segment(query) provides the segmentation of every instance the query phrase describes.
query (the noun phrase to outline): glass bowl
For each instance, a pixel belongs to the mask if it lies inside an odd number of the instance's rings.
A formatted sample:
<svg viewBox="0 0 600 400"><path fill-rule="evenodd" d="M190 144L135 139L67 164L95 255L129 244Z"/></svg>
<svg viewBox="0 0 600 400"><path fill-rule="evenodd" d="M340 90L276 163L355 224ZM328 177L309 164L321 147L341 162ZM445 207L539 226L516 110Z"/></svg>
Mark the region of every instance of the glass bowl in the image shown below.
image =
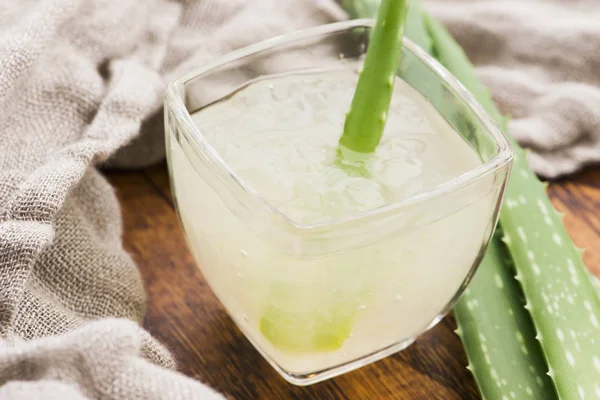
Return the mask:
<svg viewBox="0 0 600 400"><path fill-rule="evenodd" d="M354 369L406 348L421 334L435 325L451 308L465 288L480 262L495 227L512 159L509 143L491 119L465 88L442 66L409 40L405 41L398 75L430 101L441 115L476 152L483 162L478 167L418 194L372 210L321 223L303 224L289 218L263 198L229 166L211 145L190 115L226 96L253 79L273 74L334 68L342 63L362 58L368 47L372 20L355 20L322 26L274 38L231 53L170 84L165 95L165 120L167 155L172 189L181 224L189 247L206 280L240 330L272 366L289 382L299 385L311 384ZM243 128L243 114L239 122Z"/></svg>

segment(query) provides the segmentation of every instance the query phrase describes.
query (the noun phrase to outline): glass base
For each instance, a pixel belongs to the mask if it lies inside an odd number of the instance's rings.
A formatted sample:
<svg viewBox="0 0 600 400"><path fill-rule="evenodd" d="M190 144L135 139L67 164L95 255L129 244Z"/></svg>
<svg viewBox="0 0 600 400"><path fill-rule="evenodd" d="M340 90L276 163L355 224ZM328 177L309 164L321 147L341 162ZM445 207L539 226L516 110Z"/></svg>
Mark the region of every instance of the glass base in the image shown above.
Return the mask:
<svg viewBox="0 0 600 400"><path fill-rule="evenodd" d="M345 373L354 370L398 352L410 346L415 340L415 338L411 338L392 345L362 358L344 364L320 371L314 372L307 374L296 374L285 370L265 357L281 376L288 382L294 385L301 386L306 386L314 384Z"/></svg>
<svg viewBox="0 0 600 400"><path fill-rule="evenodd" d="M246 338L251 342L253 346L274 369L288 382L297 386L308 386L341 375L382 359L405 349L414 343L417 337L406 339L391 345L368 355L355 360L319 371L306 373L306 374L290 372L280 366L264 353L256 343L240 328L244 333ZM428 331L437 325L445 316L451 307L447 306L445 312L438 315L429 323L424 332ZM236 321L236 326L240 326Z"/></svg>

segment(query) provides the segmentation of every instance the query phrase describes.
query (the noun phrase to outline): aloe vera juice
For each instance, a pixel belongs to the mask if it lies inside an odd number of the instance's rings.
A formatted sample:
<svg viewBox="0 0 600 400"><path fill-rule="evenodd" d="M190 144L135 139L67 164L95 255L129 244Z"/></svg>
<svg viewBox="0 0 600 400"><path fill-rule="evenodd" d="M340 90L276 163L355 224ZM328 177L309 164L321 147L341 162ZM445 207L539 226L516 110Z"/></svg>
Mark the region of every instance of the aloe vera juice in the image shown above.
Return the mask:
<svg viewBox="0 0 600 400"><path fill-rule="evenodd" d="M491 217L498 193L492 177L446 200L410 207L411 198L427 195L483 164L477 154L421 94L397 78L382 140L373 154L363 155L346 150L341 162L337 153L339 139L358 78L358 62L349 61L334 70L310 71L261 78L191 115L196 127L245 189L254 192L277 219L294 227L290 234L303 240L286 241L286 235L265 241L267 223L251 210L252 205L236 203L237 194L216 189L221 184L217 175L203 173L205 166L195 156L191 144L168 133L173 185L189 247L215 293L246 336L280 368L297 374L338 366L399 343L408 343L439 318L468 275L494 222ZM397 225L369 218L369 214L404 201L408 205ZM308 236L313 230L335 236L336 222L357 220L354 235L333 241ZM273 244L277 242L295 243L286 247Z"/></svg>

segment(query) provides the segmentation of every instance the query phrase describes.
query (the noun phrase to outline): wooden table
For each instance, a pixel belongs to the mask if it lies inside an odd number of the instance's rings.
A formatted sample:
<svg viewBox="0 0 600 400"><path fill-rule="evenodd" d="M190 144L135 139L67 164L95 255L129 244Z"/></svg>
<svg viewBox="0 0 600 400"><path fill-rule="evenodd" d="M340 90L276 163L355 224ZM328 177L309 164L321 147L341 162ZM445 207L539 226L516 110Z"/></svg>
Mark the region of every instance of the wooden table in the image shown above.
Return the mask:
<svg viewBox="0 0 600 400"><path fill-rule="evenodd" d="M124 225L124 244L139 266L148 292L148 311L144 326L173 352L183 373L206 383L232 398L240 400L249 399L362 399L477 399L478 395L473 378L465 368L466 360L460 341L454 333L455 323L451 317L446 318L407 350L355 371L326 382L307 387L295 387L285 382L262 358L237 329L211 291L189 253L180 230L168 184L168 178L165 165L160 165L140 172L122 173L109 173L108 178L115 187L122 206ZM584 257L585 264L600 277L600 169L595 169L550 186L549 190L555 206L566 213L565 222L576 243L588 249Z"/></svg>

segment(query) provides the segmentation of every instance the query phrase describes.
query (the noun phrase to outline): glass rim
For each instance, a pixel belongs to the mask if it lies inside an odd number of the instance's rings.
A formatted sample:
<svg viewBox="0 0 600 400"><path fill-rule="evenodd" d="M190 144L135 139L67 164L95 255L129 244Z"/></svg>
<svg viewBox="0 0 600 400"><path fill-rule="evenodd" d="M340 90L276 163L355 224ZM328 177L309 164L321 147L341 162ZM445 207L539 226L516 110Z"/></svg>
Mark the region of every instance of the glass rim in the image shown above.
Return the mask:
<svg viewBox="0 0 600 400"><path fill-rule="evenodd" d="M407 49L444 81L457 97L465 103L479 120L487 136L491 137L498 150L497 154L477 167L418 194L372 209L339 218L311 223L301 223L290 218L264 198L223 159L194 123L181 95L186 84L219 67L254 54L296 41L343 32L353 28L372 28L375 24L373 19L355 19L317 26L284 34L229 52L169 83L165 92L165 102L188 139L202 145L216 166L229 176L247 194L259 201L266 211L277 216L287 225L298 231L306 232L368 219L382 215L399 212L409 207L435 199L454 192L479 180L503 168L512 161L514 155L509 141L492 118L466 88L441 64L408 38L404 37L402 46ZM199 154L196 147L192 145L192 149L200 159L206 156Z"/></svg>

